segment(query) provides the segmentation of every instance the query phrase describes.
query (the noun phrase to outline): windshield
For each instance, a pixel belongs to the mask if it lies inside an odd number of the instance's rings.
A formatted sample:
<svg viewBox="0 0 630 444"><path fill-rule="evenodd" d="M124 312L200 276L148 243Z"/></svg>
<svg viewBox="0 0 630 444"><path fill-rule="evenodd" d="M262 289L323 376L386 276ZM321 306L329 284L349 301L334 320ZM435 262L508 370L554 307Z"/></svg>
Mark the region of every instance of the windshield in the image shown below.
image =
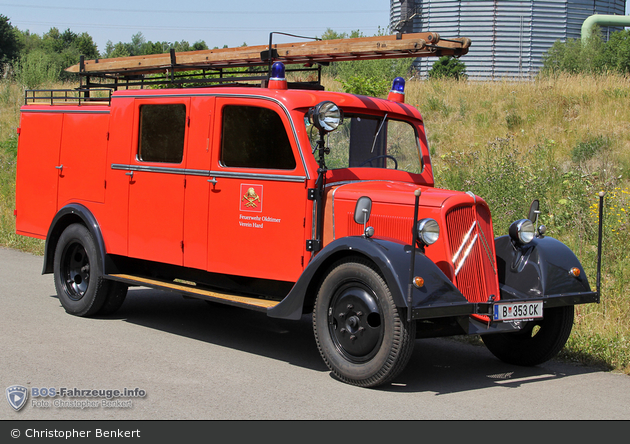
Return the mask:
<svg viewBox="0 0 630 444"><path fill-rule="evenodd" d="M326 145L330 149L330 153L326 157L326 166L331 169L363 167L396 169L418 174L422 173L423 168L417 134L415 128L407 122L390 118L387 114L380 116L353 114L345 114L343 122L336 130L325 135ZM316 142L319 138L319 131L305 118L305 122L311 143L312 148L316 148Z"/></svg>

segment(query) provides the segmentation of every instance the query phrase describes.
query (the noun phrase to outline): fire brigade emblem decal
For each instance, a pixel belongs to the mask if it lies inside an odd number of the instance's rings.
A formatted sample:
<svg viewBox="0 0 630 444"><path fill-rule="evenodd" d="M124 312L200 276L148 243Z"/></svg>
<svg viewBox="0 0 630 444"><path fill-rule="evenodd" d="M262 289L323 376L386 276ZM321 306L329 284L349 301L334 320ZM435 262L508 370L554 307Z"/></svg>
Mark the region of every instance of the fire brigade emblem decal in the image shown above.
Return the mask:
<svg viewBox="0 0 630 444"><path fill-rule="evenodd" d="M18 411L25 405L28 397L28 392L27 388L19 385L14 385L6 388L6 393L7 399L12 408Z"/></svg>
<svg viewBox="0 0 630 444"><path fill-rule="evenodd" d="M262 203L263 185L241 184L240 189L240 210L245 211L262 212Z"/></svg>

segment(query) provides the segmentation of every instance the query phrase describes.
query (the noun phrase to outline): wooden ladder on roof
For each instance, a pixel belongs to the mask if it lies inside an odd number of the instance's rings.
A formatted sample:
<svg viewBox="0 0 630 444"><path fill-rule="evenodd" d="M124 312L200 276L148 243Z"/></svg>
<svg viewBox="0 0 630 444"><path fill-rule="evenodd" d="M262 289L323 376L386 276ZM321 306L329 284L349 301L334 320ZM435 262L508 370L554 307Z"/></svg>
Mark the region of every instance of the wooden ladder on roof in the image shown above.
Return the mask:
<svg viewBox="0 0 630 444"><path fill-rule="evenodd" d="M199 70L211 70L220 71L227 68L252 68L266 66L271 66L271 62L279 61L286 65L297 64L307 68L343 61L449 56L459 57L467 53L471 44L470 38L444 39L438 33L426 32L408 34L299 42L293 43L273 44L265 45L181 52L104 59L84 60L66 69L67 72L78 74L85 77L99 77L120 80L136 79L147 74L173 74L179 72Z"/></svg>

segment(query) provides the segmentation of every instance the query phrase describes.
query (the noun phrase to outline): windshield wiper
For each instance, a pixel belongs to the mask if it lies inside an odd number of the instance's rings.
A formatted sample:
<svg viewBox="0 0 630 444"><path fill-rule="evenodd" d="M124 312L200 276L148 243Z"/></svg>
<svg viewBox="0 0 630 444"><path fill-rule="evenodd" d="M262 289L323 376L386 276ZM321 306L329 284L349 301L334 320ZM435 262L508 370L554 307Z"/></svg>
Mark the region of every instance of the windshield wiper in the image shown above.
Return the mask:
<svg viewBox="0 0 630 444"><path fill-rule="evenodd" d="M387 119L388 115L388 113L386 113L382 120L380 125L374 137L373 143L372 145L371 152L372 154L375 147L376 142L383 126Z"/></svg>

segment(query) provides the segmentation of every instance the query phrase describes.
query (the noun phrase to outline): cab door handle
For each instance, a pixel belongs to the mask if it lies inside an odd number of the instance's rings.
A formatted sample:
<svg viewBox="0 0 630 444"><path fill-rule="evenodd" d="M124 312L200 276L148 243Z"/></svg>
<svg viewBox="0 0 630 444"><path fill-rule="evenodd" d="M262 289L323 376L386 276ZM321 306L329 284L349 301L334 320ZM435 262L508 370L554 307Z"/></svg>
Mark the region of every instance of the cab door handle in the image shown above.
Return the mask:
<svg viewBox="0 0 630 444"><path fill-rule="evenodd" d="M209 182L213 184L213 186L217 184L218 181L217 180L215 177L211 177L213 178L206 180Z"/></svg>

